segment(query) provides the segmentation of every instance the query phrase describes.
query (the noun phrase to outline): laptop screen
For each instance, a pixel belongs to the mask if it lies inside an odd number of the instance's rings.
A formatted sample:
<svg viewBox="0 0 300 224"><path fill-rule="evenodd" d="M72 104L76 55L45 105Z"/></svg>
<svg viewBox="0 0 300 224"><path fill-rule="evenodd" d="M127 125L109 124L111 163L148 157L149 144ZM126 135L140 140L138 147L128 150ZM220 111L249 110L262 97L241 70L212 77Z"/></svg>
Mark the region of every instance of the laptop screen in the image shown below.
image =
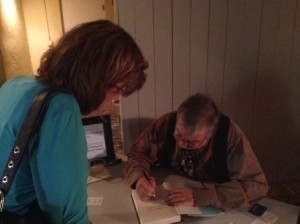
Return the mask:
<svg viewBox="0 0 300 224"><path fill-rule="evenodd" d="M82 118L82 121L87 141L88 149L87 158L90 162L105 161L111 161L115 159L114 149L112 135L111 123L109 114L104 116L99 116Z"/></svg>

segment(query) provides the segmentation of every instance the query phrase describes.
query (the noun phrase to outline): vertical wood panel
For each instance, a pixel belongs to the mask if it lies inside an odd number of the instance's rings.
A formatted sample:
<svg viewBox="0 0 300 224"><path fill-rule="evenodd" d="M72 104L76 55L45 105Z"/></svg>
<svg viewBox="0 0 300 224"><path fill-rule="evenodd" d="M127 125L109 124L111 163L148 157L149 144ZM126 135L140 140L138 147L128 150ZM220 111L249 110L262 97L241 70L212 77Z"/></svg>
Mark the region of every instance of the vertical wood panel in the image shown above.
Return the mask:
<svg viewBox="0 0 300 224"><path fill-rule="evenodd" d="M139 133L139 116L138 93L134 93L128 97L121 97L121 107L120 107L122 119L122 124L123 144L124 150L126 153L130 149L132 142ZM135 17L134 4L134 0L123 1L121 0L117 2L118 8L118 24L122 27L128 32L135 38Z"/></svg>
<svg viewBox="0 0 300 224"><path fill-rule="evenodd" d="M280 138L278 139L280 131L279 131L277 123L279 118L278 116L278 111L275 111L278 104L279 97L278 96L278 92L280 88L278 81L278 72L275 68L276 64L277 45L278 37L279 15L279 10L280 6L279 1L271 0L273 1L263 1L262 29L261 36L259 54L258 69L255 102L255 116L253 129L256 133L254 140L254 144L259 148L258 152L261 158L266 158L262 162L265 167L265 172L268 174L269 180L275 179L278 171L278 167L274 168L272 164L278 164L278 151L274 153L270 153L269 149L278 149L277 145ZM273 138L274 135L277 139Z"/></svg>
<svg viewBox="0 0 300 224"><path fill-rule="evenodd" d="M242 50L240 72L240 78L238 86L238 113L236 119L238 123L247 135L252 143L253 136L255 132L252 130L254 110L255 89L256 81L256 77L258 62L258 55L261 23L262 5L262 0L247 0L243 10L243 20L242 24L243 28L242 41ZM253 151L257 151L255 147Z"/></svg>
<svg viewBox="0 0 300 224"><path fill-rule="evenodd" d="M299 151L300 119L299 113L300 107L300 0L231 0L227 1L215 0L172 0L132 1L118 1L120 12L119 19L124 28L136 37L142 48L153 63L149 69L150 73L150 82L142 89L140 94L135 94L127 98L122 98L122 112L124 141L130 146L139 129L138 118L142 116L151 119L171 110L176 110L179 104L189 95L199 91L206 92L211 95L221 109L236 121L249 138L255 152L261 163L269 181L292 180L300 177ZM145 98L152 102L154 96L154 103L149 107L140 101ZM144 7L149 7L150 12L146 12ZM139 19L134 17L139 12ZM150 90L154 85L154 93Z"/></svg>
<svg viewBox="0 0 300 224"><path fill-rule="evenodd" d="M126 2L121 0L117 0L116 4L117 4L118 21L118 25L119 25L123 28L134 37L135 37L135 25L134 27L135 21L134 4L134 0L127 0Z"/></svg>
<svg viewBox="0 0 300 224"><path fill-rule="evenodd" d="M153 2L148 0L140 0L135 2L135 11L136 33L136 40L149 63L149 67L147 70L147 80L145 84L139 93L139 120L140 124L139 128L139 132L144 129L155 116L155 96L154 62L154 44L153 21Z"/></svg>
<svg viewBox="0 0 300 224"><path fill-rule="evenodd" d="M238 92L239 80L241 65L242 49L243 41L242 37L243 31L243 13L244 1L229 1L228 5L227 28L226 48L225 53L224 79L223 84L224 85L223 92L223 100L222 105L223 111L235 120L237 116L238 110L238 100L239 96ZM235 19L239 17L241 19Z"/></svg>
<svg viewBox="0 0 300 224"><path fill-rule="evenodd" d="M155 60L154 64L155 70L155 91L156 111L155 118L167 112L172 111L172 47L172 0L166 0L163 1L159 0L154 0L154 48Z"/></svg>
<svg viewBox="0 0 300 224"><path fill-rule="evenodd" d="M210 9L209 38L208 53L207 88L207 93L212 97L222 111L222 99L224 76L223 78L224 72L224 63L226 36L227 11L227 1L211 0L210 3Z"/></svg>
<svg viewBox="0 0 300 224"><path fill-rule="evenodd" d="M300 167L298 162L297 162L291 158L296 157L294 153L300 150L292 150L287 152L286 147L289 144L287 130L284 128L287 124L287 110L289 95L289 88L290 90L289 82L291 75L291 60L293 41L294 30L295 26L296 4L296 0L286 0L284 1L280 1L280 14L278 40L276 56L276 64L275 68L278 73L275 78L278 80L278 87L274 86L277 90L275 95L278 100L276 107L277 114L275 114L275 119L278 119L277 128L279 131L277 136L275 135L271 136L280 139L277 141L278 153L278 176L276 176L277 179L285 181L288 176L299 173L299 170L293 169L293 172L287 169L288 166L293 167ZM298 152L298 161L300 161L300 155Z"/></svg>
<svg viewBox="0 0 300 224"><path fill-rule="evenodd" d="M105 18L105 13L102 6L102 0L91 0L85 1L84 5L82 1L83 0L61 0L62 13L63 27L65 33L75 26L81 23ZM40 13L44 11L45 10L39 10L34 13L31 14L34 15L38 12ZM34 4L31 2L30 6L35 9ZM52 3L48 0L48 2L46 2L46 6ZM41 3L45 1L34 1L36 2L40 2Z"/></svg>
<svg viewBox="0 0 300 224"><path fill-rule="evenodd" d="M264 1L264 12L263 17L261 45L259 59L259 66L257 84L255 111L255 130L257 130L255 138L259 153L264 160L265 168L270 181L279 180L285 180L291 177L285 176L292 171L283 172L285 167L290 166L290 159L286 157L285 160L287 141L284 128L286 123L285 117L286 111L286 103L288 99L288 93L289 85L288 81L290 64L293 32L294 25L295 5L290 1ZM272 151L275 149L274 153L270 153L270 149ZM279 164L274 168L274 163Z"/></svg>
<svg viewBox="0 0 300 224"><path fill-rule="evenodd" d="M206 85L207 63L208 37L208 31L209 9L209 0L205 0L201 1L197 0L192 0L191 5L191 42L190 71L191 75L190 82L190 95L199 92L206 93Z"/></svg>
<svg viewBox="0 0 300 224"><path fill-rule="evenodd" d="M300 162L300 137L299 139L300 133L300 95L300 46L300 0L295 1L297 4L295 8L297 9L295 20L295 26L293 40L293 46L291 56L291 65L290 70L289 83L288 98L286 108L287 109L285 118L286 124L284 130L286 131L288 146L284 147L282 153L285 154L284 160L289 162L288 166L285 162L284 174L286 174L286 177L289 178L299 179ZM286 169L286 167L290 167L293 169Z"/></svg>
<svg viewBox="0 0 300 224"><path fill-rule="evenodd" d="M275 73L274 68L276 60L276 47L278 35L279 13L279 1L263 1L263 9L261 33L258 67L256 91L255 96L254 121L253 131L257 132L254 138L254 145L259 148L258 153L261 158L266 158L261 162L264 164L264 168L269 180L273 180L278 171L277 167L273 167L272 164L277 164L278 160L276 154L278 152L270 153L269 149L276 148L276 144L271 136L278 131L274 119L272 112L274 111L273 107L273 103L277 103L274 98L270 103L274 90L271 83L275 81L274 75Z"/></svg>
<svg viewBox="0 0 300 224"><path fill-rule="evenodd" d="M189 96L190 70L190 6L190 1L184 0L173 0L173 110L176 110L182 101Z"/></svg>

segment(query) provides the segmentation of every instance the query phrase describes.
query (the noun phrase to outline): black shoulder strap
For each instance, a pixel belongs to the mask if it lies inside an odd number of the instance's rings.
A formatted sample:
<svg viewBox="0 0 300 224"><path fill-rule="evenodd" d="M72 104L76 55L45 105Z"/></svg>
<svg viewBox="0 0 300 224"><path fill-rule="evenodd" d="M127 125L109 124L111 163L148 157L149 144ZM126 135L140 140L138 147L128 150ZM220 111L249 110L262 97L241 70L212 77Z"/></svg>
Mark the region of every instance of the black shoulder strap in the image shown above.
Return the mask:
<svg viewBox="0 0 300 224"><path fill-rule="evenodd" d="M175 147L175 139L173 135L175 129L177 112L172 112L170 116L171 116L170 119L168 126L166 139L165 144L165 149L166 147L163 164L167 165L165 166L170 166Z"/></svg>
<svg viewBox="0 0 300 224"><path fill-rule="evenodd" d="M18 134L14 145L9 156L8 160L3 172L0 182L0 200L1 198L0 211L3 204L4 198L7 194L13 181L15 175L17 171L19 165L24 154L27 149L32 138L39 125L42 115L46 105L52 94L58 91L64 91L62 90L53 88L49 88L44 90L36 96L32 104L27 113L20 130Z"/></svg>
<svg viewBox="0 0 300 224"><path fill-rule="evenodd" d="M229 181L229 173L227 165L227 138L230 122L230 120L226 115L222 114L220 118L220 119L217 130L215 135L213 149L214 150L213 154L213 158L216 169L216 183L220 184Z"/></svg>

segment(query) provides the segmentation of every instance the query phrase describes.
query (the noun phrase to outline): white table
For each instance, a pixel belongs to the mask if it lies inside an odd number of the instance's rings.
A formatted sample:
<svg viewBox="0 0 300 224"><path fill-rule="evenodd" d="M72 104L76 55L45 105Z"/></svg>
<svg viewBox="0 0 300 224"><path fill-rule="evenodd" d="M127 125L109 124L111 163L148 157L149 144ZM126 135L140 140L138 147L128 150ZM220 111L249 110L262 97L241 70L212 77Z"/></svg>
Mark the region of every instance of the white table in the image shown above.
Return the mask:
<svg viewBox="0 0 300 224"><path fill-rule="evenodd" d="M89 206L89 217L93 224L138 224L139 222L131 197L131 191L129 184L123 176L123 164L107 167L112 176L112 178L93 183L88 185L88 197L104 197L101 206ZM245 210L238 209L229 211L224 214L210 218L204 218L192 217L184 220L180 223L199 224L250 224L256 217ZM300 209L299 206L296 206L275 200L268 198L263 198L258 203L267 207L269 211L280 218L274 224L296 224Z"/></svg>
<svg viewBox="0 0 300 224"><path fill-rule="evenodd" d="M103 197L103 200L101 206L88 206L88 213L90 220L93 224L126 224L139 224L138 218L131 198L131 190L129 185L122 173L123 164L119 164L107 168L112 176L113 177L98 182L92 183L88 185L88 197Z"/></svg>
<svg viewBox="0 0 300 224"><path fill-rule="evenodd" d="M289 204L268 198L264 198L257 202L267 207L267 211L279 217L279 219L273 224L296 224L299 212L299 207ZM210 218L196 219L192 219L188 220L188 223L215 224L242 224L249 224L257 218L257 217L247 212L247 210L242 210L236 209L238 210L234 210L228 211L222 215Z"/></svg>

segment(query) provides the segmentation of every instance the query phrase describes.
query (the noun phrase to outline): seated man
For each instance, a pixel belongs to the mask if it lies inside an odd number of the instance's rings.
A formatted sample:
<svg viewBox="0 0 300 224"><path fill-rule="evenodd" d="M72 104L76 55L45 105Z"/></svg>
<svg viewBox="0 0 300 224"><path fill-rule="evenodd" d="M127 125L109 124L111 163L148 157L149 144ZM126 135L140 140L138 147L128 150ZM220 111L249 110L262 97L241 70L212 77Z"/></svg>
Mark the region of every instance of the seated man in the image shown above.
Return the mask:
<svg viewBox="0 0 300 224"><path fill-rule="evenodd" d="M153 121L141 134L134 143L131 150L128 154L128 161L124 170L124 174L131 182L131 187L135 188L141 199L146 200L150 199L155 193L155 187L156 185L154 177L149 176L151 165L158 165L171 168L174 172L192 179L202 181L205 187L197 189L182 188L171 191L166 202L171 205L212 206L223 209L242 208L249 207L258 199L266 195L268 188L266 178L247 138L237 125L225 115L221 114L213 101L209 96L202 94L195 94L186 99L179 107L177 112L168 113Z"/></svg>

